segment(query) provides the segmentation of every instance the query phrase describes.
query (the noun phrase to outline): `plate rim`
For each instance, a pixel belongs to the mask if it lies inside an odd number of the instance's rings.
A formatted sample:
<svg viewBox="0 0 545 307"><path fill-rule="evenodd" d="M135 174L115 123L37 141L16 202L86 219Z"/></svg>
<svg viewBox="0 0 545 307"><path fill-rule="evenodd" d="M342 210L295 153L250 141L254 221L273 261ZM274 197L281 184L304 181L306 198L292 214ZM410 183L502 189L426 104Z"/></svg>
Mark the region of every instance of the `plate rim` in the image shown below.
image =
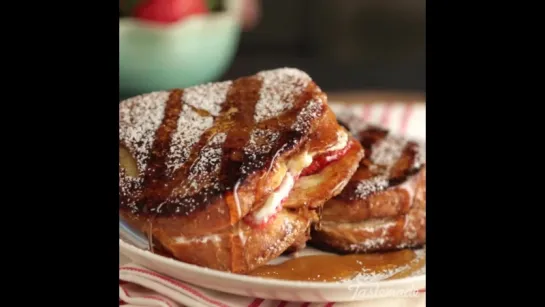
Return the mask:
<svg viewBox="0 0 545 307"><path fill-rule="evenodd" d="M354 285L361 287L397 287L412 283L425 282L426 278L426 274L424 274L397 279L374 281L319 282L299 281L272 279L255 276L250 276L221 271L196 265L165 257L137 247L119 238L120 253L122 249L134 252L150 260L171 264L177 268L191 271L191 273L201 274L206 277L210 277L226 279L230 279L239 282L250 282L265 287L270 286L290 288L294 287L301 288L325 290L345 290L347 286ZM128 257L132 260L131 256L124 253Z"/></svg>

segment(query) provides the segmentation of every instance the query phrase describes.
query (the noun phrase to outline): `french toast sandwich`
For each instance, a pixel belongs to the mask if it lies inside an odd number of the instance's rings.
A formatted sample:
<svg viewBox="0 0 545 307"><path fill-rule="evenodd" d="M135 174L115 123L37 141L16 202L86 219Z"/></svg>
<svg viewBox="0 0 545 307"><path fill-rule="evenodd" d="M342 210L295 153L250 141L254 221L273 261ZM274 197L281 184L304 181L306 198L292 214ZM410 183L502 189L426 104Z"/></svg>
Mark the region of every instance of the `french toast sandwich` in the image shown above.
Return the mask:
<svg viewBox="0 0 545 307"><path fill-rule="evenodd" d="M305 72L291 68L280 68L233 80L140 95L121 102L119 108L119 148L120 152L119 173L119 215L128 223L146 233L157 247L184 262L229 272L246 273L280 255L293 245L301 247L312 223L318 222L318 213L325 202L342 191L363 157L363 147L337 121L335 116L327 104L327 97Z"/></svg>
<svg viewBox="0 0 545 307"><path fill-rule="evenodd" d="M381 252L406 248L419 247L425 245L426 229L426 180L425 145L408 138L395 135L385 128L370 124L350 115L338 114L338 120L359 140L365 151L365 157L360 161L358 169L340 193L326 202L323 208L322 219L313 229L311 243L317 247L341 253L358 253Z"/></svg>

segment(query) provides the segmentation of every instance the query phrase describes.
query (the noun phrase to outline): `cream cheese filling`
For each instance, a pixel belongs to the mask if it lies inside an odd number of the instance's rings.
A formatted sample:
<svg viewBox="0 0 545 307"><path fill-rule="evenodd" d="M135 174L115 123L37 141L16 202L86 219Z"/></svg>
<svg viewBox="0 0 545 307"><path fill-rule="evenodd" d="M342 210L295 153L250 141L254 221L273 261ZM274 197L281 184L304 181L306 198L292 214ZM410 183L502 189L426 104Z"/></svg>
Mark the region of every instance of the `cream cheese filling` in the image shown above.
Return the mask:
<svg viewBox="0 0 545 307"><path fill-rule="evenodd" d="M262 207L258 210L252 213L251 214L251 218L258 224L264 223L275 214L283 199L287 197L295 185L295 179L302 171L304 169L312 164L314 156L321 152L310 153L306 151L288 162L288 170L280 185L275 192L272 193L267 199ZM342 128L337 133L337 140L335 144L324 151L334 151L342 149L346 147L348 142L348 135Z"/></svg>
<svg viewBox="0 0 545 307"><path fill-rule="evenodd" d="M254 213L252 217L254 221L259 224L267 222L269 218L273 216L277 211L277 209L280 205L283 199L287 197L292 189L294 185L294 177L291 173L287 172L282 182L276 191L271 194L267 199L264 205L258 210Z"/></svg>

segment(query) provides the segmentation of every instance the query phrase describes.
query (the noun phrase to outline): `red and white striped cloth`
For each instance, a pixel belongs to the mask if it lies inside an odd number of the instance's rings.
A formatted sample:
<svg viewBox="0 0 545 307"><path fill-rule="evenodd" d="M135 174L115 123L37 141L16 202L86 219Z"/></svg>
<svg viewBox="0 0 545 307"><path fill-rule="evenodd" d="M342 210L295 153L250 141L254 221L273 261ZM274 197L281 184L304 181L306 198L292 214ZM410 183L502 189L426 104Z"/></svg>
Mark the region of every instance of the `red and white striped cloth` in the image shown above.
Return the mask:
<svg viewBox="0 0 545 307"><path fill-rule="evenodd" d="M202 288L160 274L135 264L128 264L120 267L119 302L120 306L127 307L145 306L152 307L256 307L327 307L335 306L342 307L353 307L357 306L364 307L370 306L377 307L399 306L414 307L425 307L425 296L423 292L415 297L384 298L360 302L326 303L291 302L239 296Z"/></svg>
<svg viewBox="0 0 545 307"><path fill-rule="evenodd" d="M353 105L334 103L330 103L333 110L342 118L342 113L350 113L355 116L359 117L364 121L380 125L387 128L397 135L402 135L422 141L425 141L426 131L426 108L424 102L376 102L378 103Z"/></svg>
<svg viewBox="0 0 545 307"><path fill-rule="evenodd" d="M341 307L366 306L381 307L392 306L425 307L425 296L422 292L418 297L404 298L383 298L370 301L343 303L308 303L267 300L234 295L206 289L185 283L167 276L162 275L135 264L128 264L120 267L119 304L125 307L135 306L164 307L229 307L236 307L240 306L251 307L294 307L337 306ZM397 103L378 103L352 106L330 103L335 113L348 112L360 116L366 121L382 125L388 128L394 133L425 141L425 103Z"/></svg>

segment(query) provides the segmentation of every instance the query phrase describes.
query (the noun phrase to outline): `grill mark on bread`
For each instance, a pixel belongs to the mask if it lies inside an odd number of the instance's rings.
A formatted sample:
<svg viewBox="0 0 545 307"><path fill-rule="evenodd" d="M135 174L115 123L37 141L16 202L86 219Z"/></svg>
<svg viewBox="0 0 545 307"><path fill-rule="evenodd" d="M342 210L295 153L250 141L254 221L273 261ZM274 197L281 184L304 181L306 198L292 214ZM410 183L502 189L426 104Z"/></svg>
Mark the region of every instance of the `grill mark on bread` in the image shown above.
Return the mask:
<svg viewBox="0 0 545 307"><path fill-rule="evenodd" d="M142 188L143 172L146 168L149 160L149 153L151 149L157 129L162 123L164 116L164 110L170 93L165 91L160 91L134 97L120 103L119 112L119 133L120 159L125 158L133 159L136 166L137 173L136 177L126 173L121 160L119 165L120 169L119 176L120 208L126 208L135 213L141 209L137 207L135 200L138 198ZM130 157L121 157L126 154ZM122 152L125 148L127 152Z"/></svg>
<svg viewBox="0 0 545 307"><path fill-rule="evenodd" d="M274 118L264 120L255 124L255 128L252 135L254 139L250 138L250 142L245 146L245 160L242 166L242 175L248 174L256 170L264 168L269 168L274 161L275 157L293 149L300 143L305 142L313 128L311 124L316 118L320 118L325 111L326 107L324 100L321 96L315 97L317 88L313 82L310 82L302 93L296 96L292 96L291 109L287 110L282 114ZM257 144L262 141L267 143Z"/></svg>
<svg viewBox="0 0 545 307"><path fill-rule="evenodd" d="M128 149L135 159L140 172L144 170L149 159L149 152L151 149L157 129L162 123L164 116L164 111L170 92L162 91L137 96L129 99L122 102L119 109L119 141L121 145Z"/></svg>
<svg viewBox="0 0 545 307"><path fill-rule="evenodd" d="M290 109L272 119L267 119L256 124L254 115L258 110L258 103L262 101L264 91L271 90L263 87L264 78L257 77L243 78L236 81L232 91L228 96L227 101L224 105L224 113L233 108L240 111L233 113L232 119L237 125L230 130L225 143L220 179L226 191L232 191L233 195L229 203L231 220L235 221L242 216L236 189L238 185L251 174L257 170L271 167L276 156L294 148L301 139L311 128L309 122L321 115L319 111L325 108L322 102L318 100L322 109L316 108L316 103L312 98L313 85L303 89L302 93L293 93L289 98ZM254 194L255 201L262 199L264 195ZM263 175L257 185L263 184L267 177ZM294 129L305 125L298 122L307 122L306 129ZM257 187L256 192L269 192ZM305 112L309 108L314 113ZM246 90L242 92L238 87Z"/></svg>
<svg viewBox="0 0 545 307"><path fill-rule="evenodd" d="M207 111L196 108L190 105L186 104L182 101L182 110L178 120L178 126L172 137L167 161L168 174L170 176L182 165L186 162L191 152L192 148L199 140L202 134L208 129L213 126L214 118Z"/></svg>
<svg viewBox="0 0 545 307"><path fill-rule="evenodd" d="M167 156L172 134L175 130L177 126L177 122L181 111L181 107L180 98L182 94L182 90L173 90L170 94L166 105L162 122L156 131L154 140L151 149L146 169L144 170L143 185L147 188L143 191L143 197L139 200L138 205L144 213L160 204L170 190L168 187L165 187L163 182L168 181L166 173L166 166L165 162Z"/></svg>
<svg viewBox="0 0 545 307"><path fill-rule="evenodd" d="M262 81L255 77L247 77L235 80L231 89L227 95L222 111L223 114L230 113L228 119L233 125L227 133L226 140L223 145L223 155L219 172L218 177L223 190L229 191L234 190L233 201L227 202L229 209L229 215L232 223L239 219L242 213L236 188L241 181L245 179L241 173L243 164L246 159L244 149L250 138L252 129L254 125L254 120L253 116L262 86Z"/></svg>
<svg viewBox="0 0 545 307"><path fill-rule="evenodd" d="M275 154L281 154L289 151L296 147L298 144L306 142L311 133L317 124L314 120L321 117L326 112L325 98L323 93L314 97L317 86L311 81L307 86L306 90L299 95L295 97L292 108L276 118L265 120L255 125L259 128L264 129L269 129L269 127L276 127L281 133L278 141L272 149Z"/></svg>
<svg viewBox="0 0 545 307"><path fill-rule="evenodd" d="M224 113L230 110L234 110L229 120L233 122L236 126L229 130L226 141L223 148L224 154L219 177L223 184L229 189L233 188L234 186L244 173L241 174L243 164L247 164L247 156L243 150L249 141L254 123L254 113L259 97L262 85L262 81L254 77L237 79L233 85L232 89L227 96L223 111Z"/></svg>
<svg viewBox="0 0 545 307"><path fill-rule="evenodd" d="M191 191L191 184L200 184L197 182L190 182L191 178L190 175L199 159L201 155L203 148L208 145L215 136L220 135L220 140L224 141L226 139L221 136L219 131L213 126L204 132L197 143L193 147L187 161L174 173L173 177L170 181L174 188L164 203L164 209L157 213L164 215L179 214L188 215L199 207L207 205L222 189L221 185L218 182L203 189L196 194L190 194L187 192ZM203 168L207 168L213 162L209 161L203 161ZM221 117L217 119L222 121Z"/></svg>

